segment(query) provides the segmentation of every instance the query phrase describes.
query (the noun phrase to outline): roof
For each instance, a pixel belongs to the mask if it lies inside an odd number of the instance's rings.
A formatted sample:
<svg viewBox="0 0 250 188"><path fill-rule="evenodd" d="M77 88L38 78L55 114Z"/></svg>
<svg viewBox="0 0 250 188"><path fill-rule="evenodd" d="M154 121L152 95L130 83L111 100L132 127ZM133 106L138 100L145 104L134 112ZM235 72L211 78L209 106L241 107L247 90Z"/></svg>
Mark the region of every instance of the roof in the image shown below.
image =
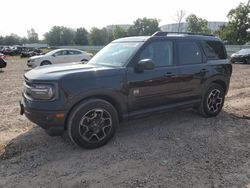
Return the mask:
<svg viewBox="0 0 250 188"><path fill-rule="evenodd" d="M143 42L150 38L150 36L135 36L131 37L127 37L118 39L113 41L114 42Z"/></svg>
<svg viewBox="0 0 250 188"><path fill-rule="evenodd" d="M205 40L222 41L217 36L209 34L201 33L196 33L178 32L157 32L150 36L137 36L121 38L114 41L112 42L144 42L149 39L152 38L161 38L168 37L166 38L176 39L181 38L186 39L201 40Z"/></svg>

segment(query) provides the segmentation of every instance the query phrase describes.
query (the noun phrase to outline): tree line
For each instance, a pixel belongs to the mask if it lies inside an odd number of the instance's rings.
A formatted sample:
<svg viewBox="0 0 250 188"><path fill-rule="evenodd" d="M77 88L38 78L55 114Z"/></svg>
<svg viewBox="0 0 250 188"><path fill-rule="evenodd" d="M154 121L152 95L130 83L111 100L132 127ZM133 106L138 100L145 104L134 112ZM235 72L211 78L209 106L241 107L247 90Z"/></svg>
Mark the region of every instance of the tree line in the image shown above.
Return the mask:
<svg viewBox="0 0 250 188"><path fill-rule="evenodd" d="M101 29L94 27L88 32L84 27L73 29L68 27L60 26L53 26L49 31L44 34L44 40L39 40L38 35L33 28L27 31L27 37L22 38L14 34L9 35L4 37L0 35L0 45L9 45L29 43L46 43L52 46L73 45L105 45L115 39L128 36L132 36L151 35L155 32L160 30L159 24L159 20L157 19L139 18L133 22L133 25L126 29L117 25L112 30L105 27ZM228 16L228 22L224 25L220 27L217 31L211 31L208 27L208 21L193 14L188 15L185 20L187 24L187 31L197 33L208 33L218 35L221 39L229 44L237 44L241 45L246 43L250 41L250 35L247 31L250 27L250 8L249 4L240 3L237 7L229 11ZM185 15L185 11L177 12L177 16L176 21L180 24ZM178 29L179 32L179 26Z"/></svg>

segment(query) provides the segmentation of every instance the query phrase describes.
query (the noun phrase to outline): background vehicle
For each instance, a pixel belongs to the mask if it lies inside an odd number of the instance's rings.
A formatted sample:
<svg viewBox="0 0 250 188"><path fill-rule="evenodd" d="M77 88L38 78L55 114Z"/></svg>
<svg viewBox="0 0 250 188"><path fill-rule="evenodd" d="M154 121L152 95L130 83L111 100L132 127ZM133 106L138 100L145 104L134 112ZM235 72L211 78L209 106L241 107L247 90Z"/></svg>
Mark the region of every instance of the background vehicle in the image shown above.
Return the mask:
<svg viewBox="0 0 250 188"><path fill-rule="evenodd" d="M3 68L5 68L7 65L6 61L4 60L5 56L4 54L0 53L0 69Z"/></svg>
<svg viewBox="0 0 250 188"><path fill-rule="evenodd" d="M5 58L5 55L1 53L0 54L0 58L3 59Z"/></svg>
<svg viewBox="0 0 250 188"><path fill-rule="evenodd" d="M41 67L30 71L25 74L25 80L24 91L21 103L21 114L25 113L30 120L45 129L49 135L61 135L66 129L72 141L81 147L94 148L104 145L113 137L120 121L141 116L149 115L153 113L182 108L194 108L205 117L212 117L218 115L223 106L226 93L227 93L232 72L232 66L228 61L225 48L220 39L211 35L198 35L186 33L174 33L158 32L149 37L131 37L115 40L104 48L86 64L64 64L56 66Z"/></svg>
<svg viewBox="0 0 250 188"><path fill-rule="evenodd" d="M83 51L72 49L59 49L48 52L47 54L38 56L34 56L28 59L27 64L27 66L34 68L34 67L46 65L64 63L77 62L84 61L88 61L91 59L92 55Z"/></svg>
<svg viewBox="0 0 250 188"><path fill-rule="evenodd" d="M42 50L38 49L34 49L26 48L21 52L20 57L22 58L27 57L31 57L40 55L44 55L42 53Z"/></svg>
<svg viewBox="0 0 250 188"><path fill-rule="evenodd" d="M246 64L250 64L250 49L243 49L237 52L232 54L231 57L230 61L233 63L238 62L242 62Z"/></svg>

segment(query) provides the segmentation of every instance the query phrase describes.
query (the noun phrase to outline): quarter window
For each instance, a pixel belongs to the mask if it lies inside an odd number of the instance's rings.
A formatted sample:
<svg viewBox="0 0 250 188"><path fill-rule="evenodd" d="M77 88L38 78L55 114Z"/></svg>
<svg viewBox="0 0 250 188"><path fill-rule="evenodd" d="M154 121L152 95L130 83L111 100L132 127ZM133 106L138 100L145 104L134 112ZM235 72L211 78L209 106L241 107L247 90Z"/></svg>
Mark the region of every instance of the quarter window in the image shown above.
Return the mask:
<svg viewBox="0 0 250 188"><path fill-rule="evenodd" d="M79 51L72 50L68 51L69 53L69 55L78 55L82 53Z"/></svg>
<svg viewBox="0 0 250 188"><path fill-rule="evenodd" d="M201 52L196 42L192 41L179 41L178 44L178 52L179 64L183 65L188 64L197 64L202 63L202 57Z"/></svg>
<svg viewBox="0 0 250 188"><path fill-rule="evenodd" d="M205 54L207 57L207 58L212 59L226 59L227 57L227 55L224 47L222 43L218 41L202 41L201 43L204 50Z"/></svg>
<svg viewBox="0 0 250 188"><path fill-rule="evenodd" d="M146 46L141 53L139 58L140 60L145 59L151 59L154 63L156 67L167 66L169 66L173 64L173 42L171 41L156 41L158 42L153 42Z"/></svg>

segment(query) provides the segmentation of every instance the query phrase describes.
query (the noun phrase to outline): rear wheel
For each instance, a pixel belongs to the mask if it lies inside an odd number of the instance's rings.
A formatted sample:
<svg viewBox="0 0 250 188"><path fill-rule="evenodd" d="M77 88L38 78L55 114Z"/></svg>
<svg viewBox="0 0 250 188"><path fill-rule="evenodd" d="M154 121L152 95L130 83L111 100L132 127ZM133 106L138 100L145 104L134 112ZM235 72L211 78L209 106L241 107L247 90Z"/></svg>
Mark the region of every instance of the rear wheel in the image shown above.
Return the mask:
<svg viewBox="0 0 250 188"><path fill-rule="evenodd" d="M68 134L71 140L76 144L81 147L90 149L100 147L108 143L115 133L119 123L117 112L113 106L105 100L97 99L92 99L83 102L76 106L71 113L69 117L68 124Z"/></svg>
<svg viewBox="0 0 250 188"><path fill-rule="evenodd" d="M213 84L212 83L203 97L202 101L199 107L199 113L205 117L212 117L217 116L220 112L224 104L225 92L222 86L218 84L214 83Z"/></svg>
<svg viewBox="0 0 250 188"><path fill-rule="evenodd" d="M86 59L82 59L81 62L86 63L89 61Z"/></svg>

